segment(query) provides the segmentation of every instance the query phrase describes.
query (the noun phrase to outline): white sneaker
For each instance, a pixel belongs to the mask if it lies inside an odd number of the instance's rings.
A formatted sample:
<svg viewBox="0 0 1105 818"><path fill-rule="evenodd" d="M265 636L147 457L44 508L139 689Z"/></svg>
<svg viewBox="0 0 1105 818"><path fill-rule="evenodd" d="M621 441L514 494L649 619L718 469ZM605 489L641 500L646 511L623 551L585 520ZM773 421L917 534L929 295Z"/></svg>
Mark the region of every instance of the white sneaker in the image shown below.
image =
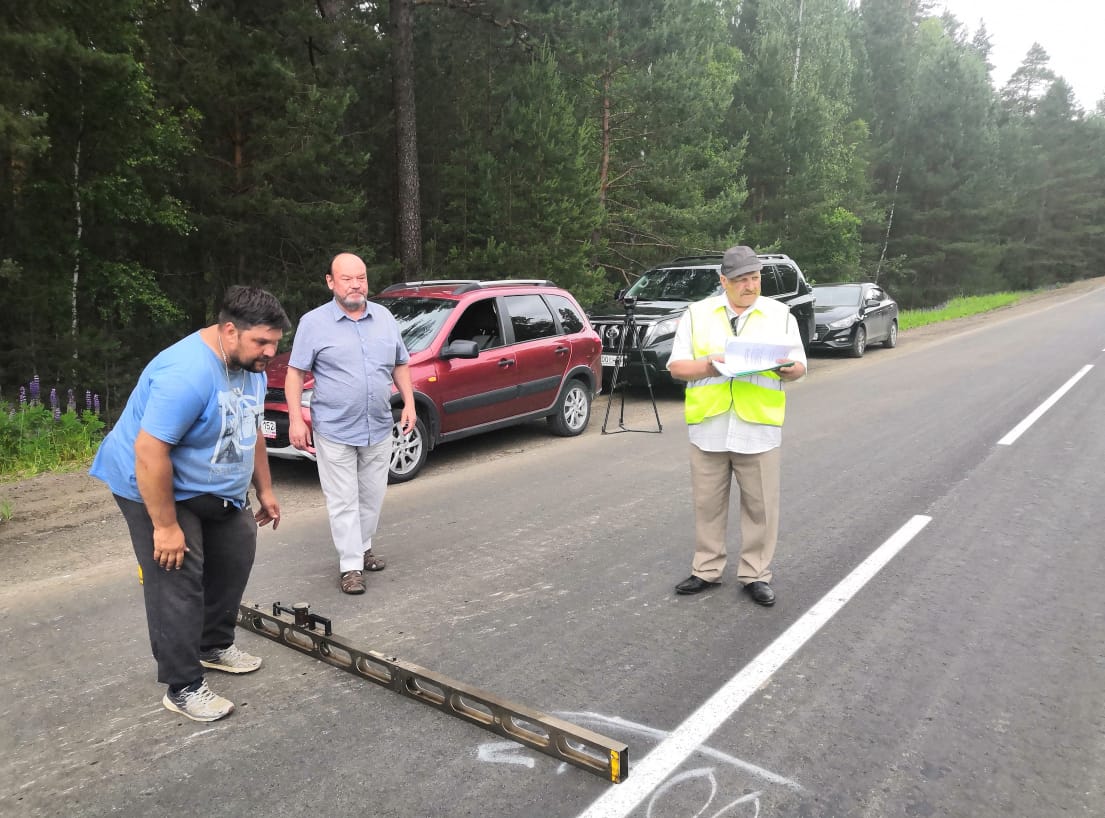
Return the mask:
<svg viewBox="0 0 1105 818"><path fill-rule="evenodd" d="M262 665L262 659L244 652L232 644L226 648L209 651L200 655L200 662L203 667L238 674L247 673L257 670Z"/></svg>
<svg viewBox="0 0 1105 818"><path fill-rule="evenodd" d="M232 702L214 693L209 689L204 679L195 690L190 690L186 688L174 694L167 692L163 698L162 704L168 710L179 713L195 721L204 722L209 722L221 719L233 712L235 706Z"/></svg>

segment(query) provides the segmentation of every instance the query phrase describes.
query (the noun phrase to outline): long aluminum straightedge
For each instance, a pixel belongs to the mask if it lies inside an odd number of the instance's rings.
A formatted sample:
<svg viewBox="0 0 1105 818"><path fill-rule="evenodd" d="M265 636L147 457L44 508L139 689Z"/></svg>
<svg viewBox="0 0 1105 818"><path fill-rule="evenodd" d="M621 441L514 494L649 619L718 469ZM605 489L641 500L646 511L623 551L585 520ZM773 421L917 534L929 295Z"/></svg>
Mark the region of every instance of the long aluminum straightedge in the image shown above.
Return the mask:
<svg viewBox="0 0 1105 818"><path fill-rule="evenodd" d="M449 714L616 783L624 782L629 772L627 745L558 718L515 703L411 663L370 650L364 651L351 646L345 639L332 634L330 620L310 612L307 603L298 603L290 608L276 602L270 614L257 603L241 603L236 624L241 627Z"/></svg>

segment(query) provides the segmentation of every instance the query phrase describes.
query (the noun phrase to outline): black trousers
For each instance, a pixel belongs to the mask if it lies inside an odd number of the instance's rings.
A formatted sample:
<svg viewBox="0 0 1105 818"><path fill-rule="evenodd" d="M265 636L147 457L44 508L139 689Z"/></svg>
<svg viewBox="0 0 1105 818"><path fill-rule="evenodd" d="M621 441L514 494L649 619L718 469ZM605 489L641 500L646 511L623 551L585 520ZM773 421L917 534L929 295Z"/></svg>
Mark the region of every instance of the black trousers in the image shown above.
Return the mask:
<svg viewBox="0 0 1105 818"><path fill-rule="evenodd" d="M115 495L116 500L128 525L136 557L143 573L143 593L152 652L158 667L158 681L170 685L185 685L204 676L198 655L203 651L230 646L234 641L237 613L256 553L257 525L249 506L240 509L210 494L176 502L177 519L184 533L188 550L180 569L165 570L153 560L153 526L144 504Z"/></svg>

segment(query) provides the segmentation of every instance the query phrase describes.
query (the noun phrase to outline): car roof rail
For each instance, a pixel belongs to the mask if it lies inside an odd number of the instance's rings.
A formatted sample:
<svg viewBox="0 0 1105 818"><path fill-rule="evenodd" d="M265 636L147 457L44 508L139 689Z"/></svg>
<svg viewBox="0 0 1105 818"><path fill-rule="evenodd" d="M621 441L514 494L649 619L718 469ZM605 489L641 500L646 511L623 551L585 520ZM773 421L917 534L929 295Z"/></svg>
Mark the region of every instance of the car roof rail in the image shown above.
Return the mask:
<svg viewBox="0 0 1105 818"><path fill-rule="evenodd" d="M762 259L783 260L791 260L789 256L781 253L767 253L763 254L758 254L758 257Z"/></svg>
<svg viewBox="0 0 1105 818"><path fill-rule="evenodd" d="M473 284L479 285L479 282L471 279L442 279L440 280L426 280L394 283L386 287L377 294L381 294L396 290L435 286L443 286Z"/></svg>
<svg viewBox="0 0 1105 818"><path fill-rule="evenodd" d="M554 287L558 286L552 281L545 279L514 279L492 280L456 279L442 279L395 283L381 290L378 294L383 294L393 291L404 289L416 289L421 287L442 286L455 286L452 294L460 294L489 287L502 286L537 286Z"/></svg>
<svg viewBox="0 0 1105 818"><path fill-rule="evenodd" d="M515 286L533 286L554 287L558 286L553 281L545 279L504 279L502 280L488 280L474 281L466 284L454 290L454 294L460 294L474 290L486 288L504 286L508 287Z"/></svg>
<svg viewBox="0 0 1105 818"><path fill-rule="evenodd" d="M486 287L495 286L544 286L555 287L557 286L553 281L545 279L505 279L503 280L485 280L480 282L481 285Z"/></svg>
<svg viewBox="0 0 1105 818"><path fill-rule="evenodd" d="M706 254L702 255L678 257L672 260L669 264L693 261L715 261L723 257L723 255L719 253L714 254Z"/></svg>

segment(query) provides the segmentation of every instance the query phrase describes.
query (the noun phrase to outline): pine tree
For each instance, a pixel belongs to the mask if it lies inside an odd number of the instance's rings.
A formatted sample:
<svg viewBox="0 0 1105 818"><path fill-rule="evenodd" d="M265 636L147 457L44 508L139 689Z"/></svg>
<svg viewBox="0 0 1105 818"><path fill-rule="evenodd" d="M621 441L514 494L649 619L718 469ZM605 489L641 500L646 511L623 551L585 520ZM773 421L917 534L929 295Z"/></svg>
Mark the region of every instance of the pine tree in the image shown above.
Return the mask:
<svg viewBox="0 0 1105 818"><path fill-rule="evenodd" d="M116 315L162 327L181 314L156 277L157 246L188 230L188 219L172 191L177 159L189 148L179 119L159 105L143 62L145 55L139 22L151 6L140 0L105 0L94 8L85 4L7 4L0 13L0 128L0 191L4 214L0 222L0 274L4 278L6 310L24 320L10 323L0 355L0 380L18 384L37 372L44 382L97 384L102 392L128 378L117 371L135 352L125 339L101 331L105 316Z"/></svg>

